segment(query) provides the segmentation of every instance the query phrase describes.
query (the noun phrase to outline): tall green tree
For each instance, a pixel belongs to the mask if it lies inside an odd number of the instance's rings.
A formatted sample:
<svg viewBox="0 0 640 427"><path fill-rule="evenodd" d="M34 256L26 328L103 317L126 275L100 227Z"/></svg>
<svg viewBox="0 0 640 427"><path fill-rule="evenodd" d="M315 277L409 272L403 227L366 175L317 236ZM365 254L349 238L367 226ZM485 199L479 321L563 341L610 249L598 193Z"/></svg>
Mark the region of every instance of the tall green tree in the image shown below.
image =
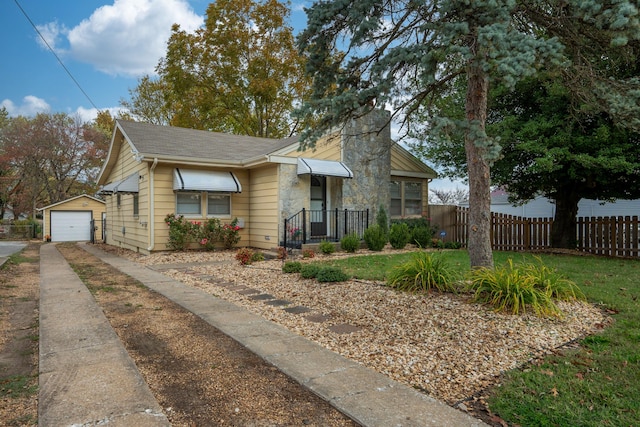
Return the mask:
<svg viewBox="0 0 640 427"><path fill-rule="evenodd" d="M490 126L490 132L500 135L503 147L503 156L494 166L492 175L495 183L507 187L514 201L523 202L542 194L555 202L555 215L551 231L551 246L561 248L575 248L577 240L576 232L578 204L582 198L607 200L640 198L640 135L616 123L610 114L575 105L568 90L559 79L537 78L524 81L516 85L516 91L499 93L492 104L492 108L501 120Z"/></svg>
<svg viewBox="0 0 640 427"><path fill-rule="evenodd" d="M318 127L303 134L303 139L311 143L328 129L376 107L391 108L405 125L410 124L418 112L430 106L461 75L465 80L464 119L431 117L431 125L441 129L454 127L463 133L469 188L470 211L468 248L472 267L489 267L493 265L490 236L490 164L499 157L500 145L486 133L487 103L490 84L502 84L512 89L520 79L534 75L542 66L557 66L572 59L564 55L564 47L559 37L543 30L559 23L561 32L565 25L556 18L560 14L585 23L582 29L602 28L606 33L605 40L616 45L623 45L638 35L637 6L632 2L622 0L610 3L572 0L565 1L467 0L345 0L334 2L316 2L308 11L308 26L299 39L299 46L308 58L308 70L314 78L313 95L300 110L302 116L315 113L321 116Z"/></svg>
<svg viewBox="0 0 640 427"><path fill-rule="evenodd" d="M169 86L164 79L156 78L146 75L138 80L138 85L133 89L129 89L130 100L121 99L120 103L135 119L145 122L158 125L170 125L173 121L175 114L174 108L172 106Z"/></svg>
<svg viewBox="0 0 640 427"><path fill-rule="evenodd" d="M291 117L292 107L303 100L310 86L304 72L304 60L296 48L292 28L288 23L289 13L288 4L273 0L218 0L209 4L204 28L190 34L174 26L165 57L157 68L160 78L158 82L143 81L145 86L139 87L137 100L144 100L147 95L146 86L151 89L151 97L155 100L154 84L161 85L159 91L164 91L167 108L173 125L256 136L277 138L293 135L298 131L300 123Z"/></svg>

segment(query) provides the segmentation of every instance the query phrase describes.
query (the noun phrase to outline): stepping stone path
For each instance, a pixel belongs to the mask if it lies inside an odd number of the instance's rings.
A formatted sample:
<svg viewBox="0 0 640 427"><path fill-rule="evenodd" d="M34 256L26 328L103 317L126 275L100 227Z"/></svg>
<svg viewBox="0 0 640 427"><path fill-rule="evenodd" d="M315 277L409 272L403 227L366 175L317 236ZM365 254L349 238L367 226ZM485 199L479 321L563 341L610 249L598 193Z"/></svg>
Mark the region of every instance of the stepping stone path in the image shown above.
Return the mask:
<svg viewBox="0 0 640 427"><path fill-rule="evenodd" d="M241 295L244 295L253 300L260 301L264 301L265 304L277 307L286 307L282 309L288 313L297 314L302 314L314 311L306 306L299 306L289 307L292 303L286 300L278 299L274 296L270 294L263 293L259 290L242 285L237 285L230 282L220 281L216 280L214 276L206 275L202 275L198 278L220 287L224 287L228 289L236 292ZM350 334L362 330L362 327L357 326L345 323L333 325L327 326L327 329L337 334ZM305 316L305 320L316 323L323 323L332 319L329 315L321 314L310 314ZM184 270L186 274L195 274L194 270Z"/></svg>

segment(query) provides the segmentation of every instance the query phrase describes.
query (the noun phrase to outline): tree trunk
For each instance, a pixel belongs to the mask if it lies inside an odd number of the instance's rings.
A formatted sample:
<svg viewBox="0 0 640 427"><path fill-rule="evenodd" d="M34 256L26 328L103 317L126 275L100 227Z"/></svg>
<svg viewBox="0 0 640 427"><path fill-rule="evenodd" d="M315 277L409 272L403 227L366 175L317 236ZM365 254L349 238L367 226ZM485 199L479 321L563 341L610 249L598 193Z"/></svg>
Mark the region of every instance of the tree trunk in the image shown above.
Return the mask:
<svg viewBox="0 0 640 427"><path fill-rule="evenodd" d="M577 221L578 205L580 198L572 187L559 189L554 198L556 207L554 218L551 228L551 234L550 239L551 247L558 248L575 249L577 245Z"/></svg>
<svg viewBox="0 0 640 427"><path fill-rule="evenodd" d="M469 180L469 212L468 235L468 250L472 269L482 267L493 268L493 262L490 229L491 224L490 201L490 166L485 156L486 148L481 146L477 141L478 135L484 134L487 110L488 84L488 78L481 68L479 61L473 61L468 65L467 74L466 117L469 124L465 137L465 148Z"/></svg>

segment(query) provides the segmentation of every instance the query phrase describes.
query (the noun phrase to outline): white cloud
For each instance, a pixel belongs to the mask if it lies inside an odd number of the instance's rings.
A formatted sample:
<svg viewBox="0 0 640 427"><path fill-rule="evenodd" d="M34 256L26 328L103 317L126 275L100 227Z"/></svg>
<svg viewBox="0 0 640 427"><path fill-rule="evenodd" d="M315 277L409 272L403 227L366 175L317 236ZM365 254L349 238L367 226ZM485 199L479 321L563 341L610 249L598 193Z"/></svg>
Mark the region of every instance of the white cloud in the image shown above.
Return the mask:
<svg viewBox="0 0 640 427"><path fill-rule="evenodd" d="M37 41L39 45L45 49L51 48L55 49L63 35L69 31L64 26L59 25L58 22L51 22L44 25L38 25L37 28L38 31L42 37L37 37ZM41 39L44 38L44 41Z"/></svg>
<svg viewBox="0 0 640 427"><path fill-rule="evenodd" d="M23 104L17 105L10 99L4 99L0 104L1 107L5 107L10 117L20 116L31 117L39 113L45 113L50 111L50 106L43 99L30 95L23 98L22 103Z"/></svg>
<svg viewBox="0 0 640 427"><path fill-rule="evenodd" d="M80 118L83 123L89 123L93 121L97 116L98 110L94 108L88 108L80 107L76 109L75 115L76 115ZM113 118L117 117L122 111L126 112L127 110L121 107L109 107L111 108L102 109L102 111L106 110L110 113Z"/></svg>
<svg viewBox="0 0 640 427"><path fill-rule="evenodd" d="M137 76L153 73L158 61L166 53L166 43L171 33L171 28L174 23L180 24L182 30L191 32L203 24L203 18L195 13L186 0L115 0L113 5L106 5L96 9L90 17L66 32L69 44L67 53L78 61L91 64L100 71L113 75Z"/></svg>

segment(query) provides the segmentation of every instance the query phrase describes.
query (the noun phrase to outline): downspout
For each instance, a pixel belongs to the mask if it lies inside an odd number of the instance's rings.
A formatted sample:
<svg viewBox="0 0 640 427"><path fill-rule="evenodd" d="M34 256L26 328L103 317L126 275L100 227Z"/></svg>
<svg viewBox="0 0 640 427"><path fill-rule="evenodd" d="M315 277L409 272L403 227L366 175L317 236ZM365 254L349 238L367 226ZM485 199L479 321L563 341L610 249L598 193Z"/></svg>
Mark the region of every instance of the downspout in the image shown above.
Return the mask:
<svg viewBox="0 0 640 427"><path fill-rule="evenodd" d="M155 157L149 172L149 210L148 208L149 215L148 219L149 231L149 241L150 243L147 249L150 253L154 249L155 243L154 210L154 171L159 160Z"/></svg>

